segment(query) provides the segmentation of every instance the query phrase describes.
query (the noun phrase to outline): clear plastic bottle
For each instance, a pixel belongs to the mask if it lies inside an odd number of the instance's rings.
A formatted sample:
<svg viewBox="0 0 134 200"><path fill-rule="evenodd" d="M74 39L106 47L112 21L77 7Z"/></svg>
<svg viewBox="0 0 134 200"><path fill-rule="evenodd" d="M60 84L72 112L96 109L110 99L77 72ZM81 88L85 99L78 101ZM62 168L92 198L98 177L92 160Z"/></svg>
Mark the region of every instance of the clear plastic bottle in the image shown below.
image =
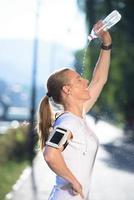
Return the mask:
<svg viewBox="0 0 134 200"><path fill-rule="evenodd" d="M105 31L106 31L116 24L116 23L120 21L121 17L121 14L116 10L112 11L103 21L102 19L102 26L95 32L92 28L92 30L89 36L88 35L88 40L90 41L98 37L97 34L97 33L103 29Z"/></svg>

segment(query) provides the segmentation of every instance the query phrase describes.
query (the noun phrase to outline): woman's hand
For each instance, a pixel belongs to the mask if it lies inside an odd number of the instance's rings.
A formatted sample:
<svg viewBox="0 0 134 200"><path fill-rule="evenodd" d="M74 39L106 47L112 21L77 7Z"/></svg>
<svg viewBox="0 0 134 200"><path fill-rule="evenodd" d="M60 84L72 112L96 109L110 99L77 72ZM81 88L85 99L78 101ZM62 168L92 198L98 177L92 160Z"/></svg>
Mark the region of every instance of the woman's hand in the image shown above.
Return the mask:
<svg viewBox="0 0 134 200"><path fill-rule="evenodd" d="M99 21L94 25L93 30L95 31L96 35L102 39L104 45L108 46L109 45L112 43L112 40L110 35L108 31L104 31L101 27L103 27L103 23L101 19L100 21Z"/></svg>
<svg viewBox="0 0 134 200"><path fill-rule="evenodd" d="M78 195L79 194L84 200L84 197L81 184L77 181L76 181L71 184L72 188L72 191L73 195Z"/></svg>
<svg viewBox="0 0 134 200"><path fill-rule="evenodd" d="M70 183L65 185L60 188L63 190L68 190L71 195L79 195L83 198L81 199L84 199L84 196L82 191L82 187L80 183L76 180L74 181L72 182L74 183Z"/></svg>

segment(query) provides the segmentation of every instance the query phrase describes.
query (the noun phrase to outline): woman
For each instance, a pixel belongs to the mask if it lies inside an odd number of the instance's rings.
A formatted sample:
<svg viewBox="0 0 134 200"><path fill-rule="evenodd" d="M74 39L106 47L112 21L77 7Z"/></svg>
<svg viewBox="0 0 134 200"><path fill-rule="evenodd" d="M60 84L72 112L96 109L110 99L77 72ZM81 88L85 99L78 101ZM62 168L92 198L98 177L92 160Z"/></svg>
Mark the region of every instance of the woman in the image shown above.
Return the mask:
<svg viewBox="0 0 134 200"><path fill-rule="evenodd" d="M47 94L41 101L39 108L38 130L39 132L41 147L43 151L44 158L49 166L56 174L56 184L53 189L49 198L49 200L89 200L89 197L92 171L97 151L98 145L98 141L96 137L90 128L90 125L86 123L85 115L92 107L96 101L103 87L107 80L109 68L110 61L111 43L111 37L109 33L102 30L98 32L98 35L102 40L101 50L100 55L95 67L90 85L87 79L82 78L79 74L74 71L70 69L63 69L55 73L50 76L47 82ZM58 130L57 127L61 130L69 132L65 139L65 143L60 146L55 146L51 145L50 140L50 135L57 134L55 130ZM50 96L54 102L63 105L64 112L55 120L52 119L52 113L49 102ZM98 30L100 26L100 21L94 26L94 30Z"/></svg>

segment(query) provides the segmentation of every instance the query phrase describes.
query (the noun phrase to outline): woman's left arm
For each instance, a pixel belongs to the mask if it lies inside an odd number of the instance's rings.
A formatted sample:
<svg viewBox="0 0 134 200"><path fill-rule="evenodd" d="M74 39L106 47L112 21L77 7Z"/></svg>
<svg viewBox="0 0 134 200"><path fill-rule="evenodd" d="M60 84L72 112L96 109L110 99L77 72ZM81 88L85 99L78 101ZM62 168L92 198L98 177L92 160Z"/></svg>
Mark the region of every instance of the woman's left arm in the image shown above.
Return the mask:
<svg viewBox="0 0 134 200"><path fill-rule="evenodd" d="M84 111L87 112L91 109L94 104L99 96L107 80L108 76L109 69L110 63L110 58L111 50L107 50L101 49L101 51L98 60L94 69L91 82L89 86L90 99L86 102L85 101L84 107ZM112 42L111 36L110 36L109 32L104 32L103 30L100 34L101 39L102 37L102 42L104 46L109 46Z"/></svg>

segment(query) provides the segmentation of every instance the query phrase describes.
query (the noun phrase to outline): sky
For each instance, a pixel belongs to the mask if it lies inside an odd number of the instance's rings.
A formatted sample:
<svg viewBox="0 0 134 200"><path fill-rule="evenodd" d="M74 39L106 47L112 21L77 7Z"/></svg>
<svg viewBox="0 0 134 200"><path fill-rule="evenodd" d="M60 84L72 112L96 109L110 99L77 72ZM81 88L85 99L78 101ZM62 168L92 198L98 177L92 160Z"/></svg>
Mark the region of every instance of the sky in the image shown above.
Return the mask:
<svg viewBox="0 0 134 200"><path fill-rule="evenodd" d="M84 47L86 43L87 39L86 29L85 24L85 17L84 13L80 12L77 6L76 0L38 0L39 4L39 10L38 8L39 13L38 22L38 37L44 41L48 41L60 43L72 49L78 49ZM37 0L0 0L0 22L1 26L0 31L0 39L32 39L35 35L36 13L37 4Z"/></svg>

